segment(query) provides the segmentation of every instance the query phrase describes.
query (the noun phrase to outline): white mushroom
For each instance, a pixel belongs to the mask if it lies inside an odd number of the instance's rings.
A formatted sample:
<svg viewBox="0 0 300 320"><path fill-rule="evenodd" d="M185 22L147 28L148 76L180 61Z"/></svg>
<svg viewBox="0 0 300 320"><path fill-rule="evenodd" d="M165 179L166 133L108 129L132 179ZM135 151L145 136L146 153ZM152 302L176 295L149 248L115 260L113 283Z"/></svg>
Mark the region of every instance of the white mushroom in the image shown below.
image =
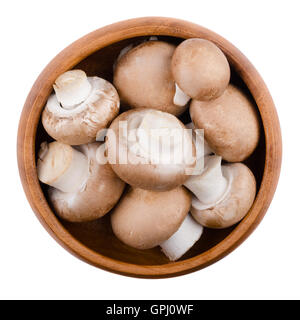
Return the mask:
<svg viewBox="0 0 300 320"><path fill-rule="evenodd" d="M129 184L137 188L161 191L169 190L181 185L187 180L188 176L195 166L195 148L193 144L192 139L182 123L173 115L156 110L144 108L140 108L122 113L113 121L109 129L115 134L111 138L108 134L106 143L108 156L109 161L113 169L120 178Z"/></svg>
<svg viewBox="0 0 300 320"><path fill-rule="evenodd" d="M111 83L98 77L87 77L83 70L72 70L66 72L58 77L53 86L55 93L50 96L42 114L42 122L45 129L50 136L56 140L71 145L76 145L83 144L95 141L98 131L107 127L110 123L118 114L120 105L118 93Z"/></svg>
<svg viewBox="0 0 300 320"><path fill-rule="evenodd" d="M205 167L201 175L197 176L193 176L183 184L195 195L193 196L191 212L195 220L204 226L211 228L226 228L238 222L247 214L253 203L256 191L256 181L251 171L244 164L240 163L229 164L221 166L221 157L217 156L207 156Z"/></svg>
<svg viewBox="0 0 300 320"><path fill-rule="evenodd" d="M79 222L92 220L100 217L109 212L119 199L126 184L119 179L111 169L109 164L99 164L96 158L97 150L101 144L95 143L79 146L78 150L68 145L57 142L53 142L48 144L44 142L41 147L37 165L37 170L40 181L51 186L49 190L49 198L57 214L64 219L74 222Z"/></svg>

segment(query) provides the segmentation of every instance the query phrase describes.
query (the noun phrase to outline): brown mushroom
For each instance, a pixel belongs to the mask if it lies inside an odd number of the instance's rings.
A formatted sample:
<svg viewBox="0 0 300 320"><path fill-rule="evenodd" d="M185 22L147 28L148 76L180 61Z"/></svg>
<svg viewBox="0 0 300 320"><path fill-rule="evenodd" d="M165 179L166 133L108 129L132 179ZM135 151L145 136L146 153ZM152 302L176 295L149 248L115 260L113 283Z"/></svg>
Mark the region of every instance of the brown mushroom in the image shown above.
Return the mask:
<svg viewBox="0 0 300 320"><path fill-rule="evenodd" d="M121 55L116 63L114 74L114 85L116 86L122 102L133 108L143 107L156 109L176 115L183 113L186 109L187 100L183 99L184 94L176 95L176 88L171 71L171 59L175 49L174 45L161 41L147 41L133 48Z"/></svg>
<svg viewBox="0 0 300 320"><path fill-rule="evenodd" d="M99 218L106 214L118 201L126 184L116 176L109 164L99 164L96 157L100 143L94 143L80 146L76 149L68 145L57 142L53 142L49 144L43 143L40 150L37 166L38 176L41 181L51 186L49 190L49 198L57 214L64 219L74 222L78 222L87 221Z"/></svg>
<svg viewBox="0 0 300 320"><path fill-rule="evenodd" d="M159 245L173 235L179 228L189 211L191 204L191 197L189 192L182 187L179 187L169 191L161 192L152 191L129 187L128 191L124 195L118 204L113 210L111 216L112 229L117 238L129 246L139 249L148 249Z"/></svg>
<svg viewBox="0 0 300 320"><path fill-rule="evenodd" d="M222 96L214 100L205 102L192 100L190 108L190 114L193 122L196 128L204 129L205 139L216 154L220 155L224 159L230 162L239 162L244 160L252 154L258 143L260 131L259 120L255 106L251 99L240 89L233 85L229 85Z"/></svg>
<svg viewBox="0 0 300 320"><path fill-rule="evenodd" d="M188 176L195 166L195 147L190 136L182 123L174 116L168 113L156 110L143 108L128 111L121 114L113 121L109 129L106 143L108 158L112 168L121 179L134 187L151 190L163 191L170 190L184 183Z"/></svg>
<svg viewBox="0 0 300 320"><path fill-rule="evenodd" d="M56 140L71 145L78 145L96 141L97 134L101 129L106 128L117 115L119 111L119 97L115 88L107 81L98 77L87 77L83 70L72 70L66 72L59 76L53 86L55 91L49 98L42 114L42 122L45 129L50 136Z"/></svg>
<svg viewBox="0 0 300 320"><path fill-rule="evenodd" d="M251 171L248 167L241 163L226 164L221 166L221 157L217 156L207 156L204 170L201 175L192 177L184 184L194 195L192 202L191 212L195 220L205 227L212 228L224 228L229 227L240 221L248 212L252 205L255 198L256 190L256 181Z"/></svg>
<svg viewBox="0 0 300 320"><path fill-rule="evenodd" d="M228 61L222 51L212 42L204 39L194 38L183 41L176 49L172 58L172 73L175 81L182 91L191 98L204 101L214 99L222 95L230 80L230 69Z"/></svg>

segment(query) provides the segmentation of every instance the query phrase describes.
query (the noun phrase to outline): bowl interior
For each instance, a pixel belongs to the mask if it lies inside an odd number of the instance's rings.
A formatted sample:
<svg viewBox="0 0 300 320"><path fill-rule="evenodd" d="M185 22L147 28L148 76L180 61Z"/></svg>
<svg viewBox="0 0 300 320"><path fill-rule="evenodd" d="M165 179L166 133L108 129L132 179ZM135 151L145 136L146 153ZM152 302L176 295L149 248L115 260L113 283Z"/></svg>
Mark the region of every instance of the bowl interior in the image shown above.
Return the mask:
<svg viewBox="0 0 300 320"><path fill-rule="evenodd" d="M139 250L129 247L118 240L113 234L110 223L110 214L108 213L102 218L91 222L83 223L72 223L59 219L64 228L75 238L84 245L95 252L110 258L125 262L143 265L160 265L169 263L169 261L158 247L148 250ZM94 53L83 60L75 67L83 70L90 76L98 76L112 82L113 78L113 64L121 49L131 43L137 43L141 41L149 39L149 37L139 37L123 40L108 46ZM224 239L238 226L237 225L221 230L208 229L206 227L201 238L180 260L184 260L198 255L208 250ZM255 151L244 163L250 168L256 177L257 185L257 191L259 190L263 175L265 160L265 143L264 130L261 129L261 136L259 144ZM250 96L255 104L254 100L246 86L242 80L231 65L231 82L243 89L245 93ZM40 121L39 123L36 136L36 154L41 142L53 140L46 134ZM174 37L158 36L159 39L172 43L179 44L183 39ZM180 118L185 124L190 121L188 110ZM47 199L47 187L42 184L42 189Z"/></svg>

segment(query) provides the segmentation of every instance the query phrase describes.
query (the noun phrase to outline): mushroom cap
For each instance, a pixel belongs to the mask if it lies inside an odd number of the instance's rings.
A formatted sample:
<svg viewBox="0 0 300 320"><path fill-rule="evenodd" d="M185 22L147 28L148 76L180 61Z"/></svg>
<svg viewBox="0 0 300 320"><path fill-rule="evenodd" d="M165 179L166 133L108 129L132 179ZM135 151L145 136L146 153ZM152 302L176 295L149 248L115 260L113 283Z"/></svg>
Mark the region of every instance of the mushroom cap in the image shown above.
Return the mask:
<svg viewBox="0 0 300 320"><path fill-rule="evenodd" d="M114 83L120 96L121 101L133 108L143 107L156 109L178 115L185 111L187 107L175 105L173 101L175 93L175 83L172 76L171 69L171 59L175 49L175 45L160 41L147 41L135 47L121 56L115 67L114 76Z"/></svg>
<svg viewBox="0 0 300 320"><path fill-rule="evenodd" d="M129 188L111 214L112 229L117 238L129 246L139 249L147 249L155 247L172 236L179 228L189 211L191 204L191 196L187 190L182 187L179 187L169 191L162 192L158 192L129 187Z"/></svg>
<svg viewBox="0 0 300 320"><path fill-rule="evenodd" d="M190 153L193 158L191 163L154 163L150 161L146 163L144 158L132 152L124 142L118 137L122 135L119 125L121 121L127 121L129 129L132 122L139 122L145 114L152 112L169 117L178 125L180 129L185 129L184 125L173 115L156 110L144 108L140 108L138 109L130 110L119 115L112 123L109 129L111 129L116 139L111 139L109 133L106 142L106 146L108 153L108 158L112 168L120 178L135 188L140 188L150 190L163 191L170 190L183 184L189 177L187 173L192 172L195 165L196 150L191 138L188 134L186 137L186 143L187 149L190 148ZM128 162L123 164L121 159L125 153L128 155ZM188 159L188 155L184 160L184 161Z"/></svg>
<svg viewBox="0 0 300 320"><path fill-rule="evenodd" d="M88 79L92 86L92 91L86 100L78 105L73 109L68 110L61 107L55 94L52 94L49 98L42 114L42 122L45 129L50 136L56 140L69 145L78 145L92 142L96 140L96 136L98 131L107 127L119 112L120 103L118 93L112 84L105 80L98 77L89 77Z"/></svg>
<svg viewBox="0 0 300 320"><path fill-rule="evenodd" d="M226 89L222 96L214 100L204 102L202 101L192 100L190 108L190 114L193 122L196 128L204 129L204 135L206 140L213 151L227 161L232 162L239 162L244 160L252 154L259 141L260 127L258 115L254 104L249 97L238 88L230 84Z"/></svg>
<svg viewBox="0 0 300 320"><path fill-rule="evenodd" d="M121 196L125 186L124 182L118 178L111 168L109 164L98 164L96 157L96 152L101 143L96 142L90 144L79 146L78 150L85 154L89 162L89 174L84 189L77 192L67 193L54 188L49 188L49 197L56 212L61 218L73 222L80 222L93 220L101 217L111 210L117 202Z"/></svg>
<svg viewBox="0 0 300 320"><path fill-rule="evenodd" d="M230 66L223 52L213 43L204 39L194 38L183 41L176 49L172 58L172 74L175 81L182 91L192 98L195 99L204 101L214 99L218 97L223 93L229 82L230 78Z"/></svg>
<svg viewBox="0 0 300 320"><path fill-rule="evenodd" d="M249 211L254 201L256 193L256 181L254 176L250 169L245 165L241 163L235 163L226 165L222 166L222 168L227 175L231 175L231 189L223 200L215 205L214 207L202 210L197 208L197 201L193 200L191 212L195 220L202 225L206 227L220 229L229 227L240 221Z"/></svg>

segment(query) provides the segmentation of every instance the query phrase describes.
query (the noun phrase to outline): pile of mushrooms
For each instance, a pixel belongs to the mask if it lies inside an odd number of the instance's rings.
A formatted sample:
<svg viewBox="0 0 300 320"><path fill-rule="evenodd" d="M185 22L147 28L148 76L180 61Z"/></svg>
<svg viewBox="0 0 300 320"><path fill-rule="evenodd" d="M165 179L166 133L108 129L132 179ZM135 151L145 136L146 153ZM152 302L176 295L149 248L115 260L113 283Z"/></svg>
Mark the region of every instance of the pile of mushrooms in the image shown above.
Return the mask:
<svg viewBox="0 0 300 320"><path fill-rule="evenodd" d="M200 239L204 228L227 228L239 222L250 210L256 196L256 180L250 169L242 162L252 154L259 141L259 121L254 103L241 89L230 83L230 67L225 55L214 43L203 39L187 39L177 46L152 37L148 40L123 48L113 66L113 84L96 76L90 77L82 70L70 70L59 76L53 85L54 92L49 97L41 117L45 130L54 141L41 143L37 161L37 171L39 180L48 186L48 198L56 214L60 217L72 222L83 222L101 218L106 214L110 215L112 229L116 237L125 244L136 249L143 250L160 246L163 253L172 261L178 260ZM178 117L188 109L192 123L184 124ZM120 105L128 111L120 112Z"/></svg>

